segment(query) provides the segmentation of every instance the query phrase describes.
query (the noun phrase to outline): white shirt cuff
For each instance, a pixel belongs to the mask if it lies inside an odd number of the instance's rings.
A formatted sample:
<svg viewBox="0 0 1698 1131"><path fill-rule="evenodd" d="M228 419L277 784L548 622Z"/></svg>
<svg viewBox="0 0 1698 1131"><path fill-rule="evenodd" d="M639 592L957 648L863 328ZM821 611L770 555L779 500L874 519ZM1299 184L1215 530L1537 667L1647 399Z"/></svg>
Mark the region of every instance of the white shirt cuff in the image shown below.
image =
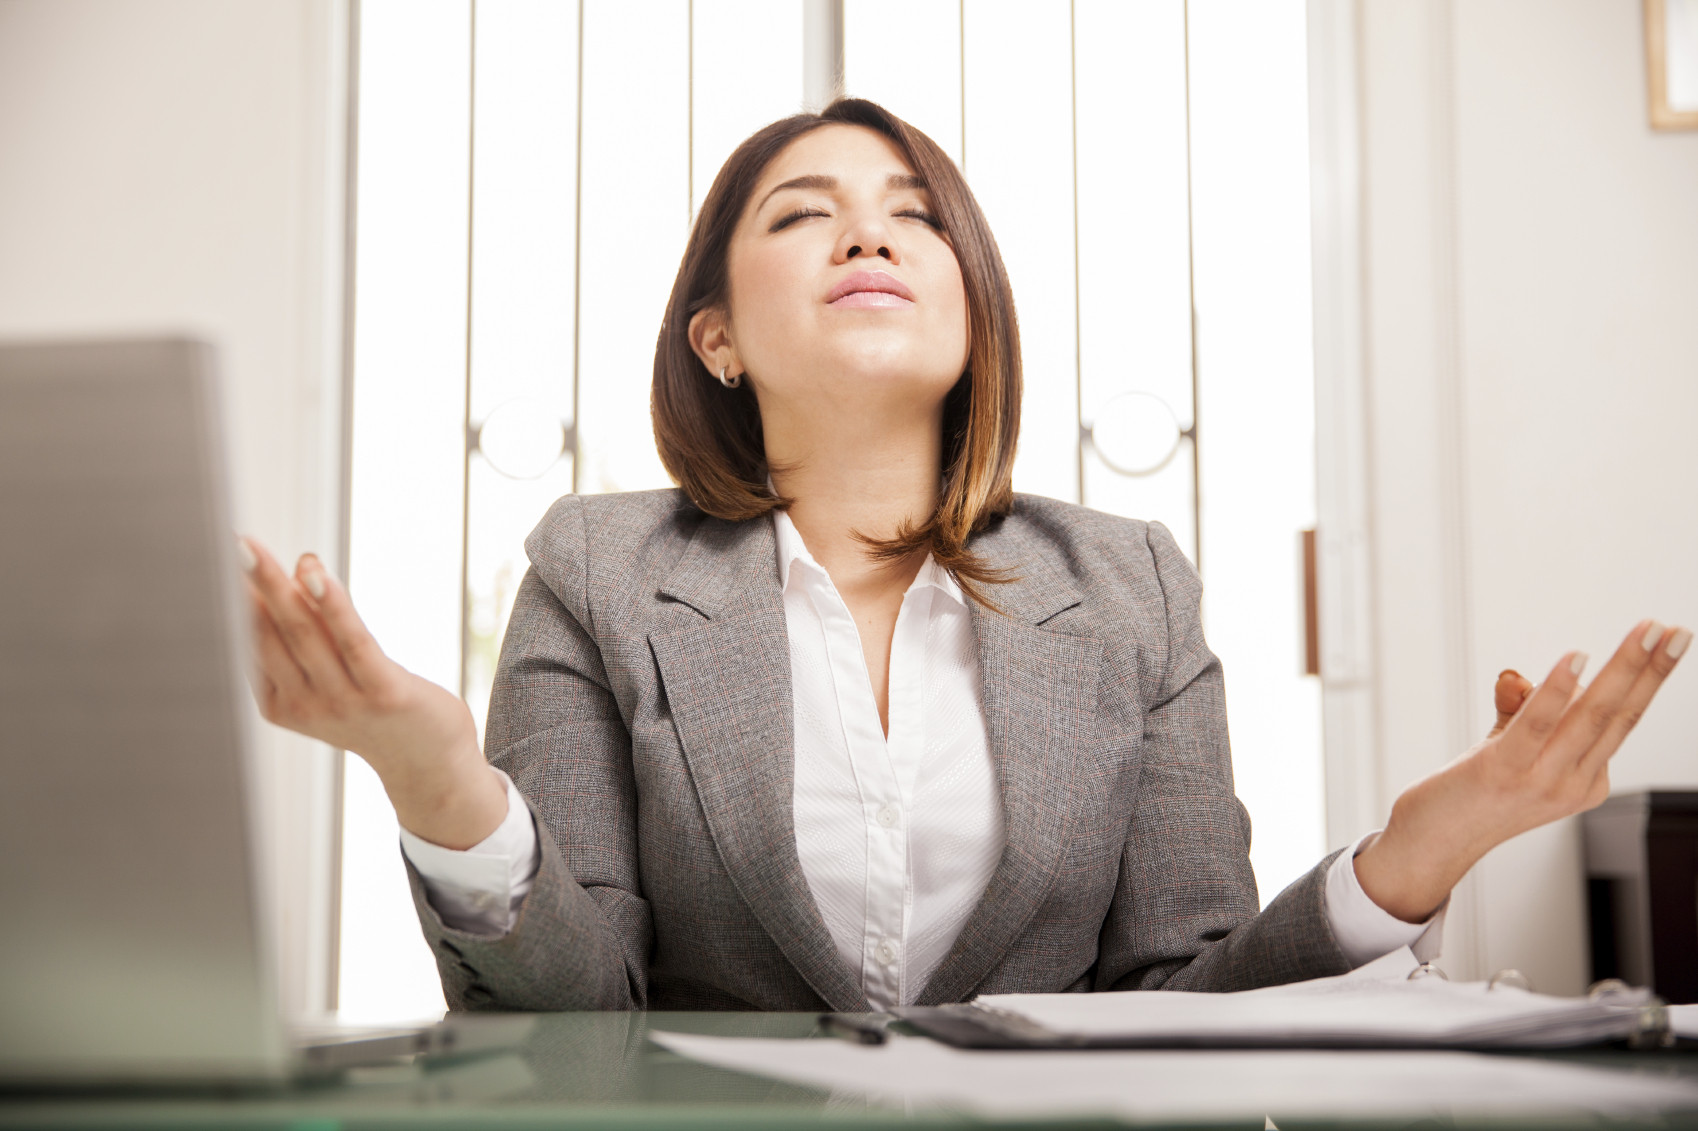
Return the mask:
<svg viewBox="0 0 1698 1131"><path fill-rule="evenodd" d="M1448 900L1427 922L1414 924L1400 920L1374 903L1361 887L1354 866L1354 859L1370 838L1379 835L1378 830L1365 835L1337 857L1328 872L1325 890L1326 914L1336 940L1347 961L1353 968L1407 945L1421 962L1435 961L1442 951L1443 929Z"/></svg>
<svg viewBox="0 0 1698 1131"><path fill-rule="evenodd" d="M451 850L422 839L404 828L400 829L401 848L421 876L428 900L446 926L472 934L495 937L508 934L532 885L540 863L540 845L531 813L511 779L503 771L490 767L505 785L508 807L503 823L485 839L467 850Z"/></svg>

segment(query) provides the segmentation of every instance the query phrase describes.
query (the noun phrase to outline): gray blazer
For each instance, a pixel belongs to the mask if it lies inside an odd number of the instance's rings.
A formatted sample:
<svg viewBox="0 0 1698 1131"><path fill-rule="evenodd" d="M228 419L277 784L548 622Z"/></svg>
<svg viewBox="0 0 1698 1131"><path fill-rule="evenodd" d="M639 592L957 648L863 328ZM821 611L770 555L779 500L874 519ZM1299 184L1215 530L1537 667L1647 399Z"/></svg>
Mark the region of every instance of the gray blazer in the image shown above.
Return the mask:
<svg viewBox="0 0 1698 1131"><path fill-rule="evenodd" d="M526 541L530 562L506 634L490 707L486 748L530 803L541 843L540 871L510 934L486 938L445 927L409 865L415 903L453 1009L645 1009L867 1010L857 972L840 959L800 867L792 821L793 727L788 643L771 521L733 523L705 516L676 490L562 497ZM1344 972L1348 967L1326 922L1323 861L1261 910L1248 858L1249 818L1233 792L1221 667L1201 635L1198 578L1164 527L1023 494L1009 516L972 540L989 564L1015 568L1022 580L990 590L1006 615L973 606L988 735L1003 800L1007 845L982 899L918 1000L933 1005L991 992L1144 989L1234 990Z"/></svg>

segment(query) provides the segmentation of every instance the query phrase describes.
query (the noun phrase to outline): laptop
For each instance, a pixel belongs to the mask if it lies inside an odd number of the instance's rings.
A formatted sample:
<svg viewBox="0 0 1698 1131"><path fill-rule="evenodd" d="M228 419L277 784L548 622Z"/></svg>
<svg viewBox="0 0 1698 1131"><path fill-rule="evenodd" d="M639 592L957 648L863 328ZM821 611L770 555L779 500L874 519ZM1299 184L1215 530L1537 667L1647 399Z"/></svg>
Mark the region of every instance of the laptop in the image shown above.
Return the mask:
<svg viewBox="0 0 1698 1131"><path fill-rule="evenodd" d="M215 359L209 346L189 340L0 344L0 1060L0 1084L8 1086L108 1083L278 1083L384 1059L501 1043L497 1031L462 1020L407 1030L322 1030L311 1041L290 1037L280 1012L261 860L243 608L223 454Z"/></svg>

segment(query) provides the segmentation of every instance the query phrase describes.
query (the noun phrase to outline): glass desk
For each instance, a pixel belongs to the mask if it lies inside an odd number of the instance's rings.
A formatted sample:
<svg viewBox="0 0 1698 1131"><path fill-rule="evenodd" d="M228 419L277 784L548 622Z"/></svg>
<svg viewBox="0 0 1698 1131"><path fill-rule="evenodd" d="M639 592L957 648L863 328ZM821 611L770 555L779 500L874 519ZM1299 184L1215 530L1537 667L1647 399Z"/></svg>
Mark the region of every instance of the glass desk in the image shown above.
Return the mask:
<svg viewBox="0 0 1698 1131"><path fill-rule="evenodd" d="M51 1096L0 1093L0 1128L180 1128L249 1127L297 1131L334 1131L369 1127L472 1128L775 1128L882 1124L959 1125L986 1119L957 1110L913 1108L901 1103L844 1095L701 1065L659 1048L645 1038L650 1030L729 1036L826 1039L814 1014L704 1013L569 1013L537 1016L524 1042L513 1049L460 1058L352 1070L340 1079L263 1094L196 1093ZM1698 1080L1698 1052L1682 1049L1655 1052L1599 1051L1536 1056L1541 1063L1613 1069L1650 1078ZM1612 1126L1617 1121L1588 1114L1565 1120L1501 1113L1472 1123L1453 1117L1291 1120L1274 1113L1281 1131L1297 1127L1491 1127ZM1266 1128L1265 1113L1252 1110L1230 1120L1133 1122L1100 1116L989 1118L999 1127L1157 1126ZM1698 1127L1698 1106L1621 1117L1619 1126ZM1196 1051L1185 1056L1205 1058L1219 1054ZM1066 1057L1075 1054L1052 1052L1032 1055Z"/></svg>

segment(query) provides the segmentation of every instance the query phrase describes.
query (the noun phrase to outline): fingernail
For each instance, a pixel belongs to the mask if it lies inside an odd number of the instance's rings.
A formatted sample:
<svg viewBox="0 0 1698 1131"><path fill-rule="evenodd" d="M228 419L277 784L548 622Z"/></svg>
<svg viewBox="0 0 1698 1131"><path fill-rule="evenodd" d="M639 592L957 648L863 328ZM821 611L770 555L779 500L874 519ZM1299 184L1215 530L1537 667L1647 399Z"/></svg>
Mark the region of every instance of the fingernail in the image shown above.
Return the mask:
<svg viewBox="0 0 1698 1131"><path fill-rule="evenodd" d="M252 573L257 565L257 558L245 539L238 537L237 542L238 564L245 573Z"/></svg>
<svg viewBox="0 0 1698 1131"><path fill-rule="evenodd" d="M310 570L305 574L304 583L309 593L316 599L321 600L325 594L325 584L323 574L317 570Z"/></svg>
<svg viewBox="0 0 1698 1131"><path fill-rule="evenodd" d="M1584 670L1587 664L1589 658L1587 653L1581 652L1576 652L1570 662L1571 673L1578 677Z"/></svg>
<svg viewBox="0 0 1698 1131"><path fill-rule="evenodd" d="M1654 622L1647 630L1642 638L1641 643L1644 650L1648 652L1653 651L1664 633L1664 626Z"/></svg>
<svg viewBox="0 0 1698 1131"><path fill-rule="evenodd" d="M1681 627L1671 636L1666 649L1668 656L1672 659L1679 659L1684 653L1692 639L1693 633L1689 630Z"/></svg>

